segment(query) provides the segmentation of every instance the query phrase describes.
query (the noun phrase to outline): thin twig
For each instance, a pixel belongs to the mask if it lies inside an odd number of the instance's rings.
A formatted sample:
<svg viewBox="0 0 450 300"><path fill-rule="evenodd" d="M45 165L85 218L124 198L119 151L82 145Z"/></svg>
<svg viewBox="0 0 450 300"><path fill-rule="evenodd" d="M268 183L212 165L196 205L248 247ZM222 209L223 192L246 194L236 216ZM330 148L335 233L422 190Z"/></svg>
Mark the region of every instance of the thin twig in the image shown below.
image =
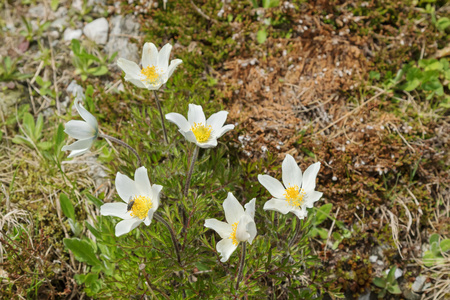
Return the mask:
<svg viewBox="0 0 450 300"><path fill-rule="evenodd" d="M138 160L138 166L142 166L142 161L139 155L136 150L126 143L116 138L103 134L99 133L98 137L101 138L107 139L114 142L126 147L127 148L135 155Z"/></svg>
<svg viewBox="0 0 450 300"><path fill-rule="evenodd" d="M180 265L181 267L181 259L180 252L177 239L176 238L175 234L172 228L162 217L155 213L153 215L156 220L160 222L169 230L171 237L175 250L177 257L178 262Z"/></svg>
<svg viewBox="0 0 450 300"><path fill-rule="evenodd" d="M218 21L209 17L209 16L204 13L203 12L200 8L196 6L192 0L190 0L190 2L192 6L199 15L200 15L207 20L212 22L216 24L218 23Z"/></svg>

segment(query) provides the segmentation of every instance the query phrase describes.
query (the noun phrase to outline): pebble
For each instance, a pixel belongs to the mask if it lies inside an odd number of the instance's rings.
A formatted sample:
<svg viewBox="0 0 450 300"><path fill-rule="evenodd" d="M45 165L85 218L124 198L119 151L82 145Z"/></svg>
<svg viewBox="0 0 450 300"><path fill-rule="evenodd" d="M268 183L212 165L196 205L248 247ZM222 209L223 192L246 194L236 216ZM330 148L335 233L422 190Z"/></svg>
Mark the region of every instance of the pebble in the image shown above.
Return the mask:
<svg viewBox="0 0 450 300"><path fill-rule="evenodd" d="M413 289L411 290L418 293L422 291L426 280L428 278L425 276L421 275L417 277L416 278L416 279L411 288Z"/></svg>
<svg viewBox="0 0 450 300"><path fill-rule="evenodd" d="M71 41L73 39L78 39L80 38L82 34L82 30L80 29L72 30L74 29L67 28L64 32L63 37L65 41Z"/></svg>
<svg viewBox="0 0 450 300"><path fill-rule="evenodd" d="M110 55L116 52L118 52L116 59L120 58L124 58L133 61L139 61L138 49L136 44L130 43L130 36L138 36L140 27L140 25L133 16L127 16L123 17L119 15L112 18L111 21L111 30L109 40L105 47L104 51Z"/></svg>
<svg viewBox="0 0 450 300"><path fill-rule="evenodd" d="M83 30L83 31L87 38L97 43L98 44L106 44L108 37L108 26L109 28L108 21L104 18L99 18L86 25Z"/></svg>

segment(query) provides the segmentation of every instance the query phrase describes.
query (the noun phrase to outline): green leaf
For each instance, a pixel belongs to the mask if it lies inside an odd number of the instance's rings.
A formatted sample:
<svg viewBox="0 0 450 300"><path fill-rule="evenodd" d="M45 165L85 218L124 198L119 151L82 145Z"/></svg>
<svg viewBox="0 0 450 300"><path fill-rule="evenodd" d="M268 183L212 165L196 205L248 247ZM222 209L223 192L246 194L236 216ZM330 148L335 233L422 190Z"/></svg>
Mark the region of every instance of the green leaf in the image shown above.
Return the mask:
<svg viewBox="0 0 450 300"><path fill-rule="evenodd" d="M390 270L387 276L387 282L391 284L395 283L396 282L395 277L395 272L397 268L396 266L393 266Z"/></svg>
<svg viewBox="0 0 450 300"><path fill-rule="evenodd" d="M450 239L445 239L441 241L440 245L441 251L445 253L445 252L450 251Z"/></svg>
<svg viewBox="0 0 450 300"><path fill-rule="evenodd" d="M429 241L430 245L434 243L434 242L438 243L439 241L440 236L437 234L432 234L429 239Z"/></svg>
<svg viewBox="0 0 450 300"><path fill-rule="evenodd" d="M51 142L41 142L37 144L37 147L42 150L47 150L53 147L54 144Z"/></svg>
<svg viewBox="0 0 450 300"><path fill-rule="evenodd" d="M443 17L436 21L436 26L439 31L443 31L448 27L450 26L450 19L446 17Z"/></svg>
<svg viewBox="0 0 450 300"><path fill-rule="evenodd" d="M93 226L86 221L85 220L85 224L88 229L97 239L101 240L102 238L102 236L100 232Z"/></svg>
<svg viewBox="0 0 450 300"><path fill-rule="evenodd" d="M318 232L321 238L323 239L327 239L328 237L328 230L327 230L323 228L318 228Z"/></svg>
<svg viewBox="0 0 450 300"><path fill-rule="evenodd" d="M410 81L408 81L404 84L402 84L399 88L403 90L408 91L408 92L413 90L417 88L421 83L422 82L418 79L414 79Z"/></svg>
<svg viewBox="0 0 450 300"><path fill-rule="evenodd" d="M392 294L402 294L402 293L398 285L399 284L394 284L396 285L392 285L388 286L387 290Z"/></svg>
<svg viewBox="0 0 450 300"><path fill-rule="evenodd" d="M104 75L108 73L108 68L105 66L101 66L99 67L94 69L90 69L88 70L92 75L96 76L100 76ZM92 70L92 72L90 71Z"/></svg>
<svg viewBox="0 0 450 300"><path fill-rule="evenodd" d="M319 225L323 222L328 218L333 205L331 204L333 203L329 203L324 205L322 205L318 210L317 208L316 218L314 224L315 226Z"/></svg>
<svg viewBox="0 0 450 300"><path fill-rule="evenodd" d="M257 32L257 40L259 44L263 44L266 40L267 39L267 35L268 35L265 28L262 29Z"/></svg>
<svg viewBox="0 0 450 300"><path fill-rule="evenodd" d="M369 79L371 80L375 79L376 80L380 80L380 73L375 71L370 71L369 74Z"/></svg>
<svg viewBox="0 0 450 300"><path fill-rule="evenodd" d="M63 212L66 217L71 219L76 220L75 214L74 207L71 201L66 194L62 193L60 195L60 202L61 208Z"/></svg>
<svg viewBox="0 0 450 300"><path fill-rule="evenodd" d="M82 262L85 262L93 266L101 267L101 263L96 256L91 245L87 242L76 238L65 238L63 241L64 245L70 250L71 250L77 259Z"/></svg>
<svg viewBox="0 0 450 300"><path fill-rule="evenodd" d="M33 116L29 113L28 112L24 114L23 121L23 125L26 136L27 134L31 139L34 135L35 127L35 124Z"/></svg>
<svg viewBox="0 0 450 300"><path fill-rule="evenodd" d="M373 280L373 284L375 284L377 286L381 288L385 288L386 286L386 282L383 278L377 277L376 276Z"/></svg>
<svg viewBox="0 0 450 300"><path fill-rule="evenodd" d="M58 148L63 144L65 139L64 128L63 124L60 123L57 130L54 138L55 144L56 147Z"/></svg>
<svg viewBox="0 0 450 300"><path fill-rule="evenodd" d="M59 0L51 0L50 6L53 11L57 11L56 10L59 4Z"/></svg>
<svg viewBox="0 0 450 300"><path fill-rule="evenodd" d="M71 229L71 230L75 236L80 236L78 235L82 232L82 228L80 224L74 220L70 218L68 218L68 222Z"/></svg>
<svg viewBox="0 0 450 300"><path fill-rule="evenodd" d="M85 194L88 199L95 205L98 207L101 207L104 203L99 199L92 195L88 193Z"/></svg>

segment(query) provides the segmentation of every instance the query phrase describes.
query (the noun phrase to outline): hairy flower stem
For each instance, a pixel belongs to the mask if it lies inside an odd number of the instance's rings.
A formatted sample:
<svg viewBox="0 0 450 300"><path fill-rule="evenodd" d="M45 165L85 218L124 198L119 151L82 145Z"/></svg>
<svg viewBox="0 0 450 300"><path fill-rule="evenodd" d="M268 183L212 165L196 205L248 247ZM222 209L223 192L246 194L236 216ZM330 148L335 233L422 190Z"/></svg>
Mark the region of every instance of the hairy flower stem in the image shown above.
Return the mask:
<svg viewBox="0 0 450 300"><path fill-rule="evenodd" d="M190 185L192 175L195 163L198 156L199 151L199 147L197 146L196 145L191 159L190 166L189 170L187 175L186 182L183 195L185 196L183 197L187 197Z"/></svg>
<svg viewBox="0 0 450 300"><path fill-rule="evenodd" d="M181 267L181 261L180 252L178 244L178 242L176 239L176 237L174 232L172 228L161 216L156 213L154 213L153 217L158 221L162 223L169 231L171 236L172 241L174 245L175 250L177 257L178 262L180 265Z"/></svg>
<svg viewBox="0 0 450 300"><path fill-rule="evenodd" d="M167 133L166 131L164 118L160 103L159 98L158 98L156 90L154 90L154 95L156 100L156 104L160 114L163 131L165 144L167 145L168 144L168 140Z"/></svg>
<svg viewBox="0 0 450 300"><path fill-rule="evenodd" d="M236 288L236 296L238 291L240 282L241 282L243 274L243 269L245 264L246 246L246 242L243 242L242 250L241 253L240 262L237 279L236 285L235 290Z"/></svg>
<svg viewBox="0 0 450 300"><path fill-rule="evenodd" d="M301 220L297 220L296 228L295 231L294 235L290 241L289 241L288 245L288 249L290 249L295 243L301 231Z"/></svg>
<svg viewBox="0 0 450 300"><path fill-rule="evenodd" d="M135 155L138 160L138 167L142 166L142 161L139 155L136 150L126 143L116 138L103 134L99 133L98 137L102 138L107 139L123 146L129 149Z"/></svg>

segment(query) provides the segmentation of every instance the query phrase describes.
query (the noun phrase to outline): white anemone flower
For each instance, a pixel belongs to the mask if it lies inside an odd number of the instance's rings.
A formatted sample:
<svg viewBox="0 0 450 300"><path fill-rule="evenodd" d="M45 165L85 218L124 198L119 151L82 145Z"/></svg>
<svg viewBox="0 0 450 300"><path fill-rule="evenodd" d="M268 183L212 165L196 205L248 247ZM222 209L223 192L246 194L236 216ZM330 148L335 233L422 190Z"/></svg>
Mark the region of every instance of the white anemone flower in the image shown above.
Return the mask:
<svg viewBox="0 0 450 300"><path fill-rule="evenodd" d="M285 214L292 211L299 219L303 219L307 216L307 212L306 208L311 208L315 202L319 200L324 193L315 191L316 179L320 166L320 162L315 163L308 167L303 175L301 170L292 156L287 154L282 164L282 178L283 184L276 179L268 175L258 175L258 180L270 193L274 198L266 202L263 208L265 210L273 210Z"/></svg>
<svg viewBox="0 0 450 300"><path fill-rule="evenodd" d="M96 118L90 113L81 105L81 101L75 99L74 106L84 121L76 120L71 120L65 124L65 132L70 136L79 140L69 145L62 146L62 151L71 150L71 152L68 157L73 157L81 155L89 151L93 143L98 137L98 124Z"/></svg>
<svg viewBox="0 0 450 300"><path fill-rule="evenodd" d="M158 90L162 85L166 83L171 76L178 65L182 63L182 59L175 59L171 61L169 66L169 59L172 47L172 45L167 44L159 51L153 43L144 43L141 63L142 69L136 63L120 57L117 62L118 66L125 72L125 80L128 81L141 88L145 88L151 90Z"/></svg>
<svg viewBox="0 0 450 300"><path fill-rule="evenodd" d="M108 203L101 206L101 214L105 216L114 216L124 219L116 225L115 230L116 236L120 236L129 232L143 222L147 227L151 223L153 216L159 205L160 197L160 193L163 187L160 185L155 184L151 185L146 168L144 167L139 167L135 172L134 180L120 173L117 173L115 183L117 191L120 197L125 202L121 203Z"/></svg>
<svg viewBox="0 0 450 300"><path fill-rule="evenodd" d="M217 251L221 254L221 262L226 262L234 251L236 250L240 242L248 242L251 244L256 236L257 232L254 220L255 210L255 198L245 205L245 210L232 193L228 193L228 197L224 201L223 206L225 214L226 222L219 221L216 219L206 219L204 226L214 230L219 234L222 239L216 246Z"/></svg>
<svg viewBox="0 0 450 300"><path fill-rule="evenodd" d="M188 119L177 113L170 113L165 116L167 120L175 124L179 127L179 132L189 141L194 143L201 148L212 148L217 146L217 139L219 138L227 132L235 128L230 124L223 126L227 118L228 112L222 111L216 113L210 116L207 121L201 105L189 104Z"/></svg>

